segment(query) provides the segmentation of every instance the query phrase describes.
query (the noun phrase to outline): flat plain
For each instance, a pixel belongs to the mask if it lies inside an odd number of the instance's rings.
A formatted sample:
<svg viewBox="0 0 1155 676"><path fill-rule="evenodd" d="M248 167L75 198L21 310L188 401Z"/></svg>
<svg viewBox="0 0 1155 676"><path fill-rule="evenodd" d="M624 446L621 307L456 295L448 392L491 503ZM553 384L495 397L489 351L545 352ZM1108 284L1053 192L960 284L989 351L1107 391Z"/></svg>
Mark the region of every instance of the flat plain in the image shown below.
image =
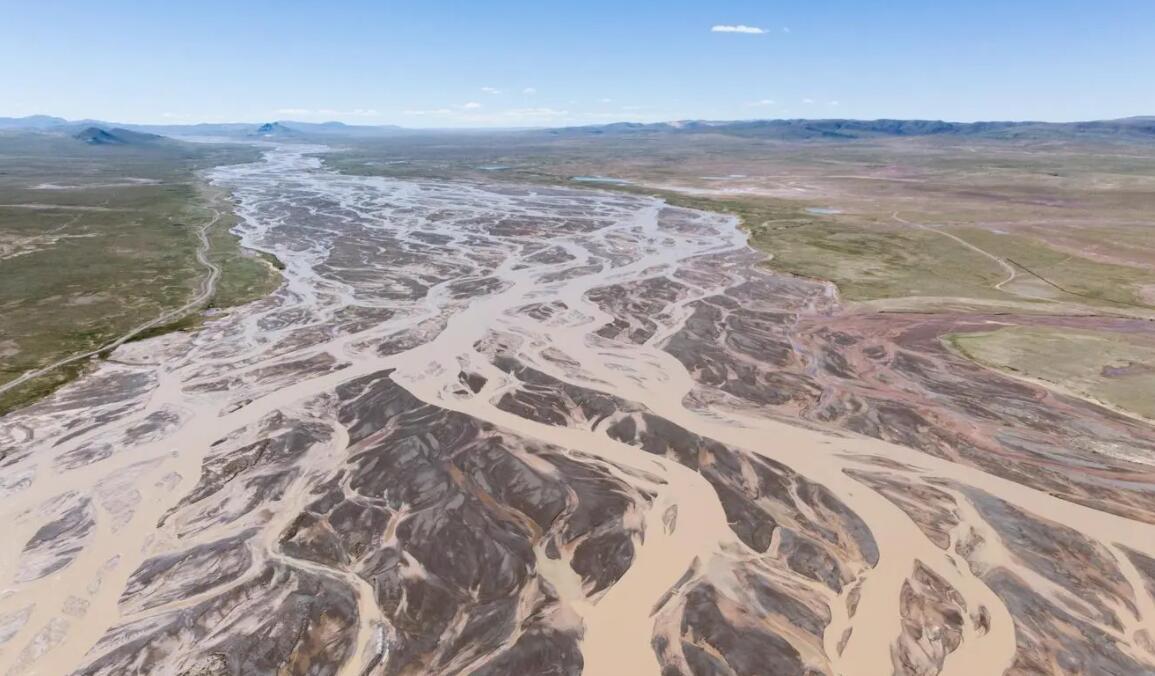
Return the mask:
<svg viewBox="0 0 1155 676"><path fill-rule="evenodd" d="M324 138L286 125L263 125L259 161L215 163L179 204L180 224L231 203L233 246L279 261L278 282L262 294L243 270L223 266L220 282L256 299L114 348L71 383L0 418L0 514L9 521L9 545L0 550L0 671L9 673L336 674L1013 674L1147 674L1155 672L1155 338L1155 263L1150 245L1155 143L1080 133L896 134L933 123L878 124L887 133L791 140L712 130L625 128ZM178 307L196 292L196 240L186 228L104 216L103 227L172 227L183 249L165 269L188 270L148 310ZM106 199L86 188L69 207L132 209L137 181ZM132 299L141 286L112 276L68 285ZM12 247L34 247L53 221L20 232ZM53 204L23 192L12 204ZM166 205L156 192L139 204Z"/></svg>
<svg viewBox="0 0 1155 676"><path fill-rule="evenodd" d="M225 270L209 304L226 306L258 298L271 291L277 282L268 265L243 254L228 231L235 222L226 196L207 188L196 173L220 163L251 161L259 155L249 147L182 144L167 140L120 146L87 144L69 135L0 133L0 313L0 387L23 374L75 354L97 349L131 329L182 305L195 295L207 272L197 259L198 231L207 224L211 259ZM0 413L32 400L74 377L85 365L79 361L0 394Z"/></svg>

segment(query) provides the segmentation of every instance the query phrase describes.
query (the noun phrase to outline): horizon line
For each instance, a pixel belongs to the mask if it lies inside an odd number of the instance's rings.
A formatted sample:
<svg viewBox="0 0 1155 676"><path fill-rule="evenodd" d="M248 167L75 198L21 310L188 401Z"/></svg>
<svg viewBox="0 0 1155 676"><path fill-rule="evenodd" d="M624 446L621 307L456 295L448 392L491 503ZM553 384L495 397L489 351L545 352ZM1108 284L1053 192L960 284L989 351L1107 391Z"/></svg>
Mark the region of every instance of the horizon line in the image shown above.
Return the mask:
<svg viewBox="0 0 1155 676"><path fill-rule="evenodd" d="M0 120L18 121L39 118L62 120L62 124L89 124L96 126L182 127L247 125L260 126L265 124L336 125L358 128L379 129L390 128L413 131L522 131L598 127L628 124L633 125L674 125L690 123L715 124L727 124L747 122L799 122L840 121L863 122L897 121L902 122L929 122L966 125L983 124L1072 124L1150 119L1155 119L1155 113L1091 119L1050 120L1038 119L985 119L966 121L926 117L762 117L736 118L680 118L645 122L626 118L607 122L583 122L554 125L516 125L504 126L490 125L468 126L409 126L393 123L368 124L361 122L348 122L336 119L312 121L289 118L281 118L258 120L132 122L86 118L73 119L44 113L25 115L0 115Z"/></svg>

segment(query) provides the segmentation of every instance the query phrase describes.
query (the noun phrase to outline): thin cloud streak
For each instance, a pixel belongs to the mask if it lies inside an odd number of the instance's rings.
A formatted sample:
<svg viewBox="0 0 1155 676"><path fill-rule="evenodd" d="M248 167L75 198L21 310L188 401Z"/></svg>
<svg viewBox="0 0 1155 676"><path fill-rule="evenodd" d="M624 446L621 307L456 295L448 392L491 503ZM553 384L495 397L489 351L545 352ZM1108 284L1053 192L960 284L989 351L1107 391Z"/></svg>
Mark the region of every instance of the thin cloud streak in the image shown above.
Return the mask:
<svg viewBox="0 0 1155 676"><path fill-rule="evenodd" d="M481 106L471 107L467 105L459 108L442 108L427 110L412 110L402 111L405 116L436 118L448 123L460 125L493 126L545 125L575 118L569 111L545 107L535 107L515 108L485 112L480 110Z"/></svg>
<svg viewBox="0 0 1155 676"><path fill-rule="evenodd" d="M274 111L277 115L307 117L350 118L372 118L379 117L381 114L378 110L366 108L357 108L350 110L343 110L328 108L315 109L303 108L281 108Z"/></svg>
<svg viewBox="0 0 1155 676"><path fill-rule="evenodd" d="M720 33L755 34L765 34L767 31L761 27L751 26L743 24L727 25L729 24L719 24L711 27L711 32Z"/></svg>

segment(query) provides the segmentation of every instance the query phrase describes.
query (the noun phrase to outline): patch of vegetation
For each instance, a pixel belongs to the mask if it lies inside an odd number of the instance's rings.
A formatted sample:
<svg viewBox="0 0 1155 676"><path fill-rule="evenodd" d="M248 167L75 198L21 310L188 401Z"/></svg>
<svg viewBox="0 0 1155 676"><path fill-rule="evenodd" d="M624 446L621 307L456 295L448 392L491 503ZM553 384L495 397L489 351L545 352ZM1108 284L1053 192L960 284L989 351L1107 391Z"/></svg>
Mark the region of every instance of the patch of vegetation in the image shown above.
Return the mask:
<svg viewBox="0 0 1155 676"><path fill-rule="evenodd" d="M0 394L0 416L18 408L28 405L54 392L61 387L79 376L86 369L86 363L80 362L63 366L41 377L30 380Z"/></svg>
<svg viewBox="0 0 1155 676"><path fill-rule="evenodd" d="M198 246L197 230L211 219L213 205L202 189L197 172L218 164L253 161L259 156L253 148L168 142L144 145L90 145L68 137L34 134L0 135L0 324L0 384L70 355L97 349L133 328L184 304L196 293L206 272L194 255ZM276 285L275 271L261 260L241 253L236 237L226 232L231 222L224 218L209 234L222 275L218 306L248 301ZM84 367L80 364L63 368L4 393L5 409L30 401L60 386Z"/></svg>
<svg viewBox="0 0 1155 676"><path fill-rule="evenodd" d="M276 256L270 253L261 251L263 252L256 252L257 256L263 260L274 269L282 272L286 267L283 261L282 261Z"/></svg>
<svg viewBox="0 0 1155 676"><path fill-rule="evenodd" d="M202 314L198 313L192 313L174 321L158 325L144 330L132 336L125 342L136 342L141 341L175 332L185 332L193 330L197 328L203 324L204 318ZM103 359L109 356L102 353Z"/></svg>
<svg viewBox="0 0 1155 676"><path fill-rule="evenodd" d="M1062 390L1155 420L1155 341L1141 335L1062 328L1013 326L989 332L956 334L947 337L949 345L961 354L983 365L1056 386Z"/></svg>
<svg viewBox="0 0 1155 676"><path fill-rule="evenodd" d="M868 220L858 224L851 219L816 215L791 202L751 198L739 199L690 198L680 194L660 193L672 204L736 214L751 234L751 244L773 256L767 264L775 270L835 282L844 298L859 301L920 296L995 300L999 301L1048 299L1106 307L1149 308L1140 295L1143 288L1155 285L1155 273L1142 267L1105 263L1061 252L1036 239L1024 236L1006 235L979 228L941 228L1006 261L1017 269L1018 281L996 289L1007 276L1007 271L989 258L933 231Z"/></svg>
<svg viewBox="0 0 1155 676"><path fill-rule="evenodd" d="M968 241L1006 260L1016 268L1018 282L1008 287L1012 292L1020 284L1046 293L1057 300L1073 301L1105 306L1149 308L1140 295L1140 290L1146 286L1155 285L1155 274L1150 270L1139 267L1100 262L1060 251L1027 237L999 233L977 228L961 228L954 231Z"/></svg>
<svg viewBox="0 0 1155 676"><path fill-rule="evenodd" d="M210 258L221 270L215 293L207 306L214 308L225 308L238 306L263 298L277 289L281 282L279 271L284 269L284 265L274 255L244 248L231 230L236 224L236 217L232 212L227 195L215 188L202 187L205 203L213 205L222 216L208 234L210 245Z"/></svg>
<svg viewBox="0 0 1155 676"><path fill-rule="evenodd" d="M920 296L1008 299L1007 295L993 287L1004 277L999 266L984 256L930 232L881 224L860 225L811 213L798 203L763 199L719 199L692 197L674 193L660 193L670 204L736 215L749 232L751 244L772 256L766 265L779 272L835 282L843 298L854 301Z"/></svg>

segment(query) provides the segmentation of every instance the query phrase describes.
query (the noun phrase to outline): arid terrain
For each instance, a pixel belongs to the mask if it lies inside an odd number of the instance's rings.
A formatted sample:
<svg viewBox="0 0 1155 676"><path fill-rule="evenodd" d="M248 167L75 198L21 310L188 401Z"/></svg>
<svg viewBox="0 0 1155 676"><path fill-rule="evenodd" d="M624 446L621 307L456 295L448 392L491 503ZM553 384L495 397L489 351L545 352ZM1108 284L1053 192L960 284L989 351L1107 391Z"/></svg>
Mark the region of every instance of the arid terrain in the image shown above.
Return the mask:
<svg viewBox="0 0 1155 676"><path fill-rule="evenodd" d="M264 141L261 161L209 169L207 184L234 201L241 243L284 264L277 291L183 330L120 345L50 396L0 417L0 510L8 529L0 554L0 674L471 674L1138 675L1155 673L1155 433L1151 387L1155 364L1155 264L1149 244L1155 180L1150 145L944 144L909 138L865 144L759 144L748 139L642 140L646 151L598 152L623 141L483 140L378 142L342 147Z"/></svg>

